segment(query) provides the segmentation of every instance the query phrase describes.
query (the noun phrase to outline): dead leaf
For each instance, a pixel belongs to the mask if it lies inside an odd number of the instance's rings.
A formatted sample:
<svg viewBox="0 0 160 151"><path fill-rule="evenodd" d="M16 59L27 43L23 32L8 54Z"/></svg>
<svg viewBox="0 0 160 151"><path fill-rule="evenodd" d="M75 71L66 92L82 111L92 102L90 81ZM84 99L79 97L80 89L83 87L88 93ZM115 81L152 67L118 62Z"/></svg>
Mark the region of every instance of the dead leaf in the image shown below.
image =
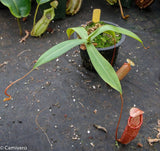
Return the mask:
<svg viewBox="0 0 160 151"><path fill-rule="evenodd" d="M4 67L3 66L8 64L8 61L4 61L1 65L0 63L0 67Z"/></svg>
<svg viewBox="0 0 160 151"><path fill-rule="evenodd" d="M29 36L29 31L25 30L26 35L20 40L20 44L21 43L25 41L26 41L26 40Z"/></svg>
<svg viewBox="0 0 160 151"><path fill-rule="evenodd" d="M160 142L160 139L156 138L153 139L149 137L148 138L147 140L150 146L153 146L153 143Z"/></svg>

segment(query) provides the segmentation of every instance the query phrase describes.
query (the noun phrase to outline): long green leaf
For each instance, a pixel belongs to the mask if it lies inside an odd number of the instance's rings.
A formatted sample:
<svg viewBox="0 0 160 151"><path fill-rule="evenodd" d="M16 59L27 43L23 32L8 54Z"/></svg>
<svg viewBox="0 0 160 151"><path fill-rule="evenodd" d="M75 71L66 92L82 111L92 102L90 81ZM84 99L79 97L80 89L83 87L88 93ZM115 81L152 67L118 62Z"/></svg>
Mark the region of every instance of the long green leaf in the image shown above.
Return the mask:
<svg viewBox="0 0 160 151"><path fill-rule="evenodd" d="M36 0L39 5L49 2L51 0Z"/></svg>
<svg viewBox="0 0 160 151"><path fill-rule="evenodd" d="M101 78L108 84L113 88L122 94L122 90L120 82L115 71L111 65L98 51L93 44L86 44L87 50L88 53L92 63L95 69Z"/></svg>
<svg viewBox="0 0 160 151"><path fill-rule="evenodd" d="M29 0L1 0L2 4L8 7L12 15L16 17L16 18L27 17L29 15L31 8L31 1Z"/></svg>
<svg viewBox="0 0 160 151"><path fill-rule="evenodd" d="M74 47L83 43L85 43L88 41L84 39L75 39L73 40L68 40L58 44L54 46L41 55L40 57L36 63L33 68L35 68L41 65L51 61L65 53Z"/></svg>
<svg viewBox="0 0 160 151"><path fill-rule="evenodd" d="M86 39L88 38L88 34L86 30L82 27L75 27L71 28L68 28L66 32L69 39L71 35L75 32L77 32L77 33L81 38Z"/></svg>
<svg viewBox="0 0 160 151"><path fill-rule="evenodd" d="M90 34L88 38L92 41L95 37L102 33L106 31L113 31L119 33L124 34L133 38L140 42L144 47L142 40L134 33L128 30L121 27L119 27L111 25L105 25L103 26L102 26Z"/></svg>

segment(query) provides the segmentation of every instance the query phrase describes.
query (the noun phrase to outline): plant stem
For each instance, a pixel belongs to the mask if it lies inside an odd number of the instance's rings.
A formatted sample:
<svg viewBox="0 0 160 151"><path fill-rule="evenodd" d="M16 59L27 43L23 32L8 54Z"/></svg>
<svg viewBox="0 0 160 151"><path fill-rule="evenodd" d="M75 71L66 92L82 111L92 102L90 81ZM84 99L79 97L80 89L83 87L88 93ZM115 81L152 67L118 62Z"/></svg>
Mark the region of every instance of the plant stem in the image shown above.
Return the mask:
<svg viewBox="0 0 160 151"><path fill-rule="evenodd" d="M125 15L124 17L123 9L121 3L121 1L119 0L118 1L120 7L121 15L123 19L127 19L129 16L130 15Z"/></svg>
<svg viewBox="0 0 160 151"><path fill-rule="evenodd" d="M115 58L116 46L116 41L114 37L114 49L112 58L111 63L112 67L113 66L114 58Z"/></svg>
<svg viewBox="0 0 160 151"><path fill-rule="evenodd" d="M34 16L33 27L34 27L36 22L36 18L40 4L37 4L37 5Z"/></svg>
<svg viewBox="0 0 160 151"><path fill-rule="evenodd" d="M22 29L19 18L17 18L17 22L20 34L21 37L22 35Z"/></svg>
<svg viewBox="0 0 160 151"><path fill-rule="evenodd" d="M123 101L124 103L122 94L120 94L121 100L121 109L119 118L116 130L115 137L116 141L119 141L119 139L117 139L118 128L119 126L122 114L123 106Z"/></svg>

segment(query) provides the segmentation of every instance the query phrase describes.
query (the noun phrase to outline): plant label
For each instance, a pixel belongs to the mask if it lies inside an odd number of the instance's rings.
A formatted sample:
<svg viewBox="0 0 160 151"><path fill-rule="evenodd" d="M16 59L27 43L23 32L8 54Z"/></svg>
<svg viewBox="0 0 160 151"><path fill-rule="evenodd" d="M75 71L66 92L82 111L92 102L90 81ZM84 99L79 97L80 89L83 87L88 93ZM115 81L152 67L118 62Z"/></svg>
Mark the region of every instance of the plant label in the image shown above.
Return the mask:
<svg viewBox="0 0 160 151"><path fill-rule="evenodd" d="M94 9L93 11L92 18L92 22L96 23L100 21L101 11L101 9Z"/></svg>

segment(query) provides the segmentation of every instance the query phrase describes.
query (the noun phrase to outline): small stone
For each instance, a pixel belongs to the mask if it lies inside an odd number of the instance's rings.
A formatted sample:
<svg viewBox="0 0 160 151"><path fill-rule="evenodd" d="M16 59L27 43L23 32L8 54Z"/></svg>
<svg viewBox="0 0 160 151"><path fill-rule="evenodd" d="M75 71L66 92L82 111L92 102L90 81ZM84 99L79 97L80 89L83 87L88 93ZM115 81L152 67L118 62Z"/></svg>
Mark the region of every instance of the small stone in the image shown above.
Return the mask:
<svg viewBox="0 0 160 151"><path fill-rule="evenodd" d="M43 86L40 88L45 89L45 87Z"/></svg>
<svg viewBox="0 0 160 151"><path fill-rule="evenodd" d="M70 125L71 128L75 127L73 126L75 125Z"/></svg>
<svg viewBox="0 0 160 151"><path fill-rule="evenodd" d="M22 124L22 121L18 121L18 123Z"/></svg>
<svg viewBox="0 0 160 151"><path fill-rule="evenodd" d="M51 84L52 83L48 81L44 84L46 84L46 86L50 86Z"/></svg>
<svg viewBox="0 0 160 151"><path fill-rule="evenodd" d="M141 148L143 147L143 144L139 143L136 145Z"/></svg>
<svg viewBox="0 0 160 151"><path fill-rule="evenodd" d="M5 107L8 107L10 105L6 104L5 103Z"/></svg>
<svg viewBox="0 0 160 151"><path fill-rule="evenodd" d="M90 134L90 130L88 130L87 133Z"/></svg>
<svg viewBox="0 0 160 151"><path fill-rule="evenodd" d="M96 109L93 111L95 115L97 113L97 109Z"/></svg>
<svg viewBox="0 0 160 151"><path fill-rule="evenodd" d="M90 144L92 147L96 147L95 146L92 141Z"/></svg>
<svg viewBox="0 0 160 151"><path fill-rule="evenodd" d="M94 89L96 89L96 86L94 85L91 87Z"/></svg>
<svg viewBox="0 0 160 151"><path fill-rule="evenodd" d="M99 88L101 88L101 85L99 84L96 86Z"/></svg>

